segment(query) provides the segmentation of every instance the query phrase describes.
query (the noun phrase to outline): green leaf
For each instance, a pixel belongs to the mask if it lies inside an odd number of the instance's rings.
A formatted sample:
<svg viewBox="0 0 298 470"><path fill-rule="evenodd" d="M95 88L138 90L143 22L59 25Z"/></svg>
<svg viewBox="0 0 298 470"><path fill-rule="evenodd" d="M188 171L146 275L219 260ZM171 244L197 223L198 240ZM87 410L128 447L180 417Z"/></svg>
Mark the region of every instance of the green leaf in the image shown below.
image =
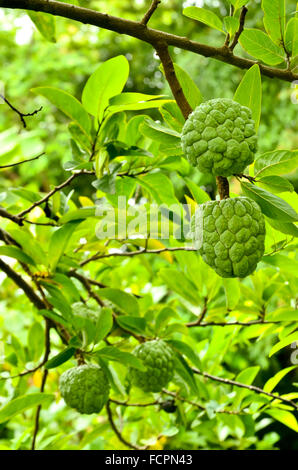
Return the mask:
<svg viewBox="0 0 298 470"><path fill-rule="evenodd" d="M93 340L95 344L99 342L101 340L105 338L112 328L113 324L113 319L112 310L109 308L102 308L99 313L99 315L95 329L94 340Z"/></svg>
<svg viewBox="0 0 298 470"><path fill-rule="evenodd" d="M198 392L196 383L193 371L192 370L187 363L183 357L180 353L176 352L175 354L174 361L174 369L176 374L178 374L189 388L191 392L197 395Z"/></svg>
<svg viewBox="0 0 298 470"><path fill-rule="evenodd" d="M112 346L108 346L99 350L96 354L101 358L111 361L119 362L127 366L130 366L137 369L141 370L145 370L145 368L141 360L136 357L132 354L127 352L124 352L117 348Z"/></svg>
<svg viewBox="0 0 298 470"><path fill-rule="evenodd" d="M260 369L260 367L258 366L253 366L247 368L242 371L236 376L235 381L242 383L246 385L250 385L252 384ZM237 394L235 398L233 400L233 406L236 410L240 406L244 398L251 393L251 391L247 389L241 389L239 390L235 385L234 389Z"/></svg>
<svg viewBox="0 0 298 470"><path fill-rule="evenodd" d="M126 330L144 335L146 328L146 320L143 318L125 315L126 316L117 316L116 320L119 326Z"/></svg>
<svg viewBox="0 0 298 470"><path fill-rule="evenodd" d="M267 152L261 155L256 159L254 169L255 167L255 176L259 178L260 177L275 175L281 175L290 173L297 168L298 164L298 150L277 150L275 151Z"/></svg>
<svg viewBox="0 0 298 470"><path fill-rule="evenodd" d="M74 221L66 224L54 232L51 238L49 246L49 255L50 267L52 271L54 271L61 257L65 252L67 245L73 233L81 222L82 221Z"/></svg>
<svg viewBox="0 0 298 470"><path fill-rule="evenodd" d="M287 273L292 273L293 275L297 274L298 270L298 261L278 253L274 255L270 256L263 256L262 261L272 266L276 267L280 270L284 271Z"/></svg>
<svg viewBox="0 0 298 470"><path fill-rule="evenodd" d="M208 194L190 179L189 178L185 178L185 181L193 197L197 204L201 204L206 202L210 200L210 198Z"/></svg>
<svg viewBox="0 0 298 470"><path fill-rule="evenodd" d="M72 357L74 356L76 349L73 347L67 347L66 349L55 356L46 362L45 367L47 369L52 369L57 367L66 362Z"/></svg>
<svg viewBox="0 0 298 470"><path fill-rule="evenodd" d="M129 75L129 65L127 59L122 55L112 58L101 64L88 80L84 88L82 96L82 103L86 110L92 115L96 117L100 123L103 119L104 113L109 104L109 100L116 95L121 94Z"/></svg>
<svg viewBox="0 0 298 470"><path fill-rule="evenodd" d="M261 109L262 91L261 76L259 67L256 63L246 72L243 78L238 87L234 96L234 100L242 105L247 107L251 109L252 113L252 118L254 119L256 132L258 129L260 121Z"/></svg>
<svg viewBox="0 0 298 470"><path fill-rule="evenodd" d="M155 323L155 327L157 332L159 332L164 326L168 324L169 321L173 318L177 318L179 317L176 311L170 307L166 306L159 313L156 318Z"/></svg>
<svg viewBox="0 0 298 470"><path fill-rule="evenodd" d="M229 33L230 38L232 38L238 29L239 27L239 19L233 16L228 16L224 18L224 23L226 31Z"/></svg>
<svg viewBox="0 0 298 470"><path fill-rule="evenodd" d="M173 348L177 350L182 354L186 356L193 364L194 365L200 369L201 367L201 363L198 356L191 346L184 342L179 340L174 340L170 339L172 340L167 340L167 344L168 342Z"/></svg>
<svg viewBox="0 0 298 470"><path fill-rule="evenodd" d="M40 323L38 322L34 322L28 332L28 349L31 357L33 361L37 361L40 357L43 351L44 347L44 331Z"/></svg>
<svg viewBox="0 0 298 470"><path fill-rule="evenodd" d="M282 45L284 39L285 27L285 0L262 0L262 8L264 12L264 17L263 21L267 34L269 35L273 42L280 46Z"/></svg>
<svg viewBox="0 0 298 470"><path fill-rule="evenodd" d="M244 50L248 53L255 58L260 60L269 65L275 65L279 64L284 61L284 54L283 50L276 45L263 31L255 29L245 29L240 36L239 41Z"/></svg>
<svg viewBox="0 0 298 470"><path fill-rule="evenodd" d="M164 173L160 172L154 173L149 173L137 178L135 178L138 183L146 189L147 189L154 199L159 205L166 204L164 205L170 206L173 204L178 204L178 200L176 199L172 182Z"/></svg>
<svg viewBox="0 0 298 470"><path fill-rule="evenodd" d="M140 126L140 130L142 134L151 139L169 145L177 145L177 147L180 147L180 134L176 131L147 118Z"/></svg>
<svg viewBox="0 0 298 470"><path fill-rule="evenodd" d="M181 111L176 102L172 101L163 105L159 110L163 117L165 122L173 129L177 131L180 134L185 121Z"/></svg>
<svg viewBox="0 0 298 470"><path fill-rule="evenodd" d="M264 391L267 392L271 393L282 379L291 371L298 367L296 366L291 366L282 370L277 373L266 382L263 388Z"/></svg>
<svg viewBox="0 0 298 470"><path fill-rule="evenodd" d="M181 86L187 101L192 109L196 108L203 100L201 93L197 86L193 80L187 72L178 65L179 64L174 63L174 67L177 78ZM163 73L165 73L162 64L160 67Z"/></svg>
<svg viewBox="0 0 298 470"><path fill-rule="evenodd" d="M292 222L298 220L298 216L295 210L285 201L279 197L275 195L270 193L263 189L257 186L250 183L246 183L242 182L241 185L243 191L245 195L257 202L261 209L264 214L268 217L273 219L277 219L283 222Z"/></svg>
<svg viewBox="0 0 298 470"><path fill-rule="evenodd" d="M134 316L139 316L139 306L137 301L135 297L121 290L113 288L104 288L100 290L100 296L109 300L123 311L128 314Z"/></svg>
<svg viewBox="0 0 298 470"><path fill-rule="evenodd" d="M112 97L109 101L109 106L107 111L109 115L120 112L125 111L135 111L147 109L159 108L166 103L171 101L167 99L160 99L165 95L152 95L137 93L127 92L129 93L122 93L116 96Z"/></svg>
<svg viewBox="0 0 298 470"><path fill-rule="evenodd" d="M269 357L272 357L275 353L279 351L285 347L293 343L298 341L298 331L295 332L284 338L272 347L269 354Z"/></svg>
<svg viewBox="0 0 298 470"><path fill-rule="evenodd" d="M37 266L35 262L30 256L23 252L20 248L12 246L0 246L0 255L2 255L13 258L21 262L21 263L28 264L35 266Z"/></svg>
<svg viewBox="0 0 298 470"><path fill-rule="evenodd" d="M168 287L172 290L177 293L191 303L195 305L198 305L200 301L200 297L196 287L184 274L180 272L175 269L169 268L164 268L159 271L160 276Z"/></svg>
<svg viewBox="0 0 298 470"><path fill-rule="evenodd" d="M285 234L295 236L293 237L298 237L298 228L295 224L288 222L289 223L284 222L280 222L279 220L268 219L268 223L276 230L280 231L280 232Z"/></svg>
<svg viewBox="0 0 298 470"><path fill-rule="evenodd" d="M296 432L298 432L298 424L296 419L294 415L288 411L279 409L271 409L265 411L266 413L267 414L283 424Z"/></svg>
<svg viewBox="0 0 298 470"><path fill-rule="evenodd" d="M94 207L86 207L75 210L67 212L67 213L60 218L59 221L62 224L66 224L72 221L76 221L80 223L83 220L90 217L95 217L96 213L96 208Z"/></svg>
<svg viewBox="0 0 298 470"><path fill-rule="evenodd" d="M243 6L247 4L249 0L229 0L230 2L234 7L235 11L236 11L242 7Z"/></svg>
<svg viewBox="0 0 298 470"><path fill-rule="evenodd" d="M229 279L225 278L224 280L223 278L223 285L225 290L226 298L226 307L231 310L233 310L237 305L240 299L240 293L241 295L239 281L236 279Z"/></svg>
<svg viewBox="0 0 298 470"><path fill-rule="evenodd" d="M275 193L278 193L290 191L290 192L294 191L294 188L292 184L287 179L280 176L274 175L270 176L266 176L259 178L258 179L258 184L264 189L271 191Z"/></svg>
<svg viewBox="0 0 298 470"><path fill-rule="evenodd" d="M183 14L188 17L192 19L194 19L222 32L224 32L221 19L212 11L197 7L193 6L195 7L188 7L183 10Z"/></svg>
<svg viewBox="0 0 298 470"><path fill-rule="evenodd" d="M285 47L287 51L291 54L293 58L298 55L298 17L295 17L290 19L287 25L285 35Z"/></svg>
<svg viewBox="0 0 298 470"><path fill-rule="evenodd" d="M31 90L36 94L42 95L46 98L77 124L85 134L89 136L91 127L91 122L89 116L79 101L74 97L68 93L64 91L57 88L51 87L39 87Z"/></svg>
<svg viewBox="0 0 298 470"><path fill-rule="evenodd" d="M0 423L2 423L9 420L18 414L22 413L28 409L43 404L48 403L54 399L54 394L35 393L31 393L33 394L24 395L14 399L9 402L0 409Z"/></svg>
<svg viewBox="0 0 298 470"><path fill-rule="evenodd" d="M32 12L27 12L28 15L38 30L47 41L55 43L56 41L56 21L54 16L46 13L37 12L31 11Z"/></svg>

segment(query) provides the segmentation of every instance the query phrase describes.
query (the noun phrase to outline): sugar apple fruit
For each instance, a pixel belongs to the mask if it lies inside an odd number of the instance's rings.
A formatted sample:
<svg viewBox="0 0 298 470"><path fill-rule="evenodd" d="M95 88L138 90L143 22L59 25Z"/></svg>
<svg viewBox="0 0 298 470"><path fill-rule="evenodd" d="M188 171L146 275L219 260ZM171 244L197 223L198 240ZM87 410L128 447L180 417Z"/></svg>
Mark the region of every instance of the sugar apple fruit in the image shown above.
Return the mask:
<svg viewBox="0 0 298 470"><path fill-rule="evenodd" d="M242 278L250 274L254 271L264 252L265 228L265 222L264 217L257 203L250 199L245 197L234 197L236 198L226 199L219 201L209 201L199 206L194 215L191 222L191 235L204 261L218 273L222 277L238 277Z"/></svg>
<svg viewBox="0 0 298 470"><path fill-rule="evenodd" d="M61 376L59 382L59 388L62 396L69 407L76 409L79 413L86 414L99 413L107 401L109 396L109 382L102 368L93 364L85 364L66 370Z"/></svg>
<svg viewBox="0 0 298 470"><path fill-rule="evenodd" d="M151 340L153 341L148 341L137 346L133 352L135 356L141 360L146 368L147 370L143 371L136 369L131 369L130 374L132 384L147 392L158 392L169 383L174 374L174 353L170 346L164 340Z"/></svg>
<svg viewBox="0 0 298 470"><path fill-rule="evenodd" d="M79 317L88 319L94 323L96 324L99 316L100 307L92 308L81 302L77 302L72 305L73 314Z"/></svg>
<svg viewBox="0 0 298 470"><path fill-rule="evenodd" d="M182 150L192 166L197 166L200 171L204 173L211 173L216 176L229 176L242 173L246 167L254 161L254 155L257 149L257 137L255 133L255 128L250 109L230 99L221 98L210 100L201 104L190 114L183 127L181 137Z"/></svg>

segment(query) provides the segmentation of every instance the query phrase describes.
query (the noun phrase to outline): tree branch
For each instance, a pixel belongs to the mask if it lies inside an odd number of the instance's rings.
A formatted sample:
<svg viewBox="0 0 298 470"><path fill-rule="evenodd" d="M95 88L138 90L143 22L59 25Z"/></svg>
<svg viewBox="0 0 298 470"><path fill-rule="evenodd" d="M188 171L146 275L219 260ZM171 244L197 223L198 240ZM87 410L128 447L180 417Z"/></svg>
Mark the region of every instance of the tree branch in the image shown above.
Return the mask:
<svg viewBox="0 0 298 470"><path fill-rule="evenodd" d="M153 45L160 41L166 42L168 46L173 46L196 53L205 57L211 57L222 62L228 63L242 69L247 69L254 65L257 61L236 56L224 46L218 48L192 41L187 38L145 27L139 22L133 21L111 16L103 13L52 0L0 0L0 7L15 9L19 9L43 12L62 17L72 19L79 22L96 26L112 31L130 36L136 38ZM274 68L259 63L261 73L266 76L272 78L277 78L286 81L291 82L298 79L298 74L293 73L291 70Z"/></svg>
<svg viewBox="0 0 298 470"><path fill-rule="evenodd" d="M235 34L234 39L232 43L229 48L232 52L233 51L238 42L239 38L243 31L244 30L245 18L248 11L248 9L244 6L241 11L239 22L239 27L236 33Z"/></svg>
<svg viewBox="0 0 298 470"><path fill-rule="evenodd" d="M100 255L95 255L81 262L80 264L81 268L90 262L105 258L114 257L131 257L144 254L157 254L165 252L184 251L197 251L197 249L196 248L188 247L166 247L164 248L158 249L154 249L150 250L145 248L137 251L127 252L121 252L111 253Z"/></svg>
<svg viewBox="0 0 298 470"><path fill-rule="evenodd" d="M192 110L185 96L181 86L177 78L175 71L173 62L169 53L167 43L163 41L158 41L154 46L158 55L159 55L161 61L164 69L165 76L169 84L172 91L174 97L185 119L187 119Z"/></svg>
<svg viewBox="0 0 298 470"><path fill-rule="evenodd" d="M89 171L84 170L77 173L73 173L69 178L59 185L54 187L51 191L38 201L37 201L33 204L27 209L19 213L16 217L22 220L26 214L30 213L33 209L42 204L46 202L58 191L69 185L75 178L84 174L94 174L94 172L93 171L89 172Z"/></svg>
<svg viewBox="0 0 298 470"><path fill-rule="evenodd" d="M6 97L1 94L0 93L0 98L19 116L23 126L25 128L27 127L26 122L24 118L26 117L30 117L35 115L42 110L42 107L30 113L23 113L20 111L10 103Z"/></svg>
<svg viewBox="0 0 298 470"><path fill-rule="evenodd" d="M38 159L42 156L45 155L45 152L43 152L38 155L32 158L28 159L15 163L2 166L0 166L0 170L3 169L9 168L21 165L22 164L30 162Z"/></svg>
<svg viewBox="0 0 298 470"><path fill-rule="evenodd" d="M145 14L140 23L144 25L147 25L148 22L160 3L161 3L161 0L152 0L151 6Z"/></svg>
<svg viewBox="0 0 298 470"><path fill-rule="evenodd" d="M122 435L115 424L113 418L112 411L110 405L110 400L109 400L106 405L106 409L108 418L111 426L114 432L118 438L120 442L121 442L126 446L132 449L137 450L145 450L146 448L147 447L143 447L137 446L127 441Z"/></svg>
<svg viewBox="0 0 298 470"><path fill-rule="evenodd" d="M218 190L220 197L221 200L229 198L229 183L227 178L222 176L216 176L216 181Z"/></svg>
<svg viewBox="0 0 298 470"><path fill-rule="evenodd" d="M284 402L298 410L298 404L297 404L291 400L286 399L275 394L267 392L260 388L253 385L249 385L229 379L216 376L213 375L195 368L192 368L192 371L196 374L202 376L211 380L223 383L227 385L230 385L235 386L240 388L244 388L256 393L265 395L271 398Z"/></svg>

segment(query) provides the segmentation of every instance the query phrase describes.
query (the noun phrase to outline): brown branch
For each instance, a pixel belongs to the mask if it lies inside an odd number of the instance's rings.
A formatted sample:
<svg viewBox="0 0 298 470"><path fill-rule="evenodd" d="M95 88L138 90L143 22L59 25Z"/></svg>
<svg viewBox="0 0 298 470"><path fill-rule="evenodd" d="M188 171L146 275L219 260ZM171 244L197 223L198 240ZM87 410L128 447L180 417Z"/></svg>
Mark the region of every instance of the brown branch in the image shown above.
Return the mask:
<svg viewBox="0 0 298 470"><path fill-rule="evenodd" d="M229 198L229 183L227 178L222 176L216 176L216 181L218 190L220 197L221 200Z"/></svg>
<svg viewBox="0 0 298 470"><path fill-rule="evenodd" d="M158 6L161 2L161 0L152 0L151 6L145 14L140 23L144 25L147 25L151 17L157 8Z"/></svg>
<svg viewBox="0 0 298 470"><path fill-rule="evenodd" d="M215 326L222 326L220 327L229 326L238 326L236 325L243 326L250 326L260 324L275 324L284 323L284 321L277 321L251 320L253 321L245 322L240 321L224 322L213 322L199 323L196 321L187 323L186 326L189 327L193 327L198 326L202 327Z"/></svg>
<svg viewBox="0 0 298 470"><path fill-rule="evenodd" d="M95 255L81 262L80 264L81 268L90 262L105 258L114 257L131 257L144 254L157 254L165 252L186 251L197 251L197 249L192 247L164 247L166 248L148 250L150 249L142 249L137 251L127 252L121 252L111 253L100 255Z"/></svg>
<svg viewBox="0 0 298 470"><path fill-rule="evenodd" d="M42 204L46 202L58 191L69 185L73 180L79 176L87 174L94 174L93 170L92 172L84 170L77 173L73 173L69 178L59 185L54 187L51 191L38 201L31 205L28 209L24 210L18 214L17 218L23 219L26 214L30 213L33 209Z"/></svg>
<svg viewBox="0 0 298 470"><path fill-rule="evenodd" d="M42 156L45 155L45 152L43 152L38 155L32 158L24 160L20 162L15 163L2 166L0 166L0 170L3 169L14 167L19 165L33 161L38 159Z"/></svg>
<svg viewBox="0 0 298 470"><path fill-rule="evenodd" d="M20 111L10 103L6 97L1 94L0 93L0 98L19 116L21 121L24 128L28 127L24 118L26 117L30 117L35 115L42 110L42 107L30 113L23 113Z"/></svg>
<svg viewBox="0 0 298 470"><path fill-rule="evenodd" d="M198 318L198 319L193 322L188 323L186 326L188 327L192 327L201 325L202 322L207 313L208 309L208 299L207 295L204 299L204 305L201 313Z"/></svg>
<svg viewBox="0 0 298 470"><path fill-rule="evenodd" d="M162 41L158 41L154 46L156 51L159 56L163 66L165 76L169 84L172 91L174 97L185 119L187 119L189 115L192 111L192 109L187 100L185 96L181 86L177 78L175 71L173 62L169 53L168 46L166 42Z"/></svg>
<svg viewBox="0 0 298 470"><path fill-rule="evenodd" d="M239 22L239 27L236 33L235 34L234 39L232 43L229 47L230 50L233 51L238 42L239 38L243 31L244 30L245 18L248 11L248 9L244 6L241 11Z"/></svg>
<svg viewBox="0 0 298 470"><path fill-rule="evenodd" d="M202 410L202 411L206 411L206 408L202 405L193 401L180 396L176 393L165 389L163 389L163 392L166 394L171 396L176 399L181 401L192 405ZM228 410L224 409L222 410L218 410L214 411L217 413L232 414L240 414L240 412L235 410Z"/></svg>
<svg viewBox="0 0 298 470"><path fill-rule="evenodd" d="M0 217L2 217L8 219L17 224L20 226L22 226L24 223L22 219L18 216L10 213L4 209L0 207Z"/></svg>
<svg viewBox="0 0 298 470"><path fill-rule="evenodd" d="M204 377L211 380L223 383L227 385L230 385L249 390L256 393L265 395L269 397L283 402L293 407L298 411L298 404L297 404L291 400L286 399L275 394L265 391L257 386L244 384L240 382L233 380L216 376L213 375L195 368L192 368L192 371L196 374Z"/></svg>
<svg viewBox="0 0 298 470"><path fill-rule="evenodd" d="M118 438L120 442L121 442L126 446L132 449L137 450L145 450L146 448L147 447L143 447L137 446L127 441L122 435L115 424L113 418L112 411L110 405L110 400L109 400L106 405L106 408L107 414L111 427Z"/></svg>
<svg viewBox="0 0 298 470"><path fill-rule="evenodd" d="M38 405L35 417L35 422L34 426L33 437L32 441L31 450L35 450L36 440L39 428L39 421L42 405ZM40 389L40 393L43 393L44 391L45 386L47 377L48 375L48 371L46 368L43 373L42 379L42 383Z"/></svg>
<svg viewBox="0 0 298 470"><path fill-rule="evenodd" d="M122 402L115 399L110 399L109 401L116 404L123 406L130 407L145 407L159 405L161 402L157 400L153 402L149 403L136 403Z"/></svg>
<svg viewBox="0 0 298 470"><path fill-rule="evenodd" d="M21 288L29 299L35 306L38 310L46 309L47 307L43 301L34 291L30 285L16 272L8 265L1 259L0 260L0 270L2 270L8 277L14 281L17 286Z"/></svg>
<svg viewBox="0 0 298 470"><path fill-rule="evenodd" d="M205 57L210 57L237 67L243 69L248 69L258 61L236 56L230 51L227 52L226 47L214 47L189 40L188 38L175 35L146 27L139 22L123 19L88 9L52 0L0 0L0 7L45 12L53 15L71 19L85 24L89 24L122 34L130 36L153 45L160 41L167 43L167 45L194 52ZM275 68L259 64L261 73L266 76L272 78L277 78L285 81L292 82L298 79L298 74L293 73L291 70Z"/></svg>
<svg viewBox="0 0 298 470"><path fill-rule="evenodd" d="M83 285L88 293L90 297L94 298L98 304L102 307L106 306L105 305L101 298L93 291L91 287L91 283L89 279L82 275L78 273L74 270L72 270L71 273L69 273L70 276L75 278L79 280Z"/></svg>

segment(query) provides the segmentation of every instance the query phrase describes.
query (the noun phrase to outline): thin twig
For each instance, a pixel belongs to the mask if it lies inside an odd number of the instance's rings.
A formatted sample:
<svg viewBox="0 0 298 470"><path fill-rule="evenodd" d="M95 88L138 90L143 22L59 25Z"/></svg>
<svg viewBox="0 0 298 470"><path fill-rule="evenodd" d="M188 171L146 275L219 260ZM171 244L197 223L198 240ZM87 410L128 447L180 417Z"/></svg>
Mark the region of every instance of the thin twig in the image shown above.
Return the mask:
<svg viewBox="0 0 298 470"><path fill-rule="evenodd" d="M240 382L233 380L212 375L206 372L201 371L196 368L192 368L192 371L196 374L204 377L211 380L223 383L227 385L230 385L250 390L250 391L265 395L269 397L283 402L293 407L298 410L298 404L297 404L291 400L286 399L275 394L265 391L257 386L244 384Z"/></svg>
<svg viewBox="0 0 298 470"><path fill-rule="evenodd" d="M163 392L175 398L176 399L181 401L192 405L202 410L202 411L206 411L206 408L202 405L198 403L180 396L179 394L165 389L163 389ZM215 410L216 413L231 414L240 414L240 412L235 410L228 410L225 409L221 410Z"/></svg>
<svg viewBox="0 0 298 470"><path fill-rule="evenodd" d="M51 191L42 198L34 203L30 207L25 210L24 210L18 214L18 218L24 218L25 215L29 213L35 208L40 205L46 202L58 191L69 185L74 179L82 175L87 175L94 174L93 170L92 172L84 170L77 173L73 173L69 178L59 185L54 187Z"/></svg>
<svg viewBox="0 0 298 470"><path fill-rule="evenodd" d="M261 324L275 324L284 323L284 321L276 321L256 320L251 320L253 321L245 322L240 321L222 322L212 322L198 323L197 321L191 322L186 324L187 327L194 327L198 326L202 327L215 326L219 326L223 327L228 326L238 326L236 325L243 326L249 326Z"/></svg>
<svg viewBox="0 0 298 470"><path fill-rule="evenodd" d="M106 405L106 408L107 414L111 427L118 438L120 442L121 442L126 446L132 449L139 450L145 450L146 448L147 447L143 447L137 446L129 442L123 437L121 433L118 429L113 419L112 411L110 405L110 400L109 400Z"/></svg>
<svg viewBox="0 0 298 470"><path fill-rule="evenodd" d="M45 152L43 152L38 155L32 158L21 161L16 163L6 165L2 165L1 164L0 169L4 169L13 167L18 166L22 164L37 160L38 159L42 156L45 155Z"/></svg>
<svg viewBox="0 0 298 470"><path fill-rule="evenodd" d="M152 0L151 6L150 7L140 22L141 24L146 25L149 21L151 17L157 8L158 6L161 2L161 0Z"/></svg>
<svg viewBox="0 0 298 470"><path fill-rule="evenodd" d="M47 319L45 319L46 324L45 337L45 347L44 362L45 364L48 360L50 353L51 349L50 340L50 321ZM31 450L35 450L36 440L39 428L39 421L42 404L37 407L35 418L35 422L32 441ZM48 371L46 368L43 373L41 386L40 389L40 393L43 393L45 388L46 380L48 375Z"/></svg>
<svg viewBox="0 0 298 470"><path fill-rule="evenodd" d="M89 263L93 261L96 261L100 259L112 257L131 257L144 254L157 254L165 252L186 251L197 251L197 249L192 247L164 247L166 248L156 249L143 249L135 251L127 252L121 252L111 253L99 255L95 255L81 262L80 265L82 267Z"/></svg>
<svg viewBox="0 0 298 470"><path fill-rule="evenodd" d="M240 14L239 23L239 27L236 33L235 34L234 39L232 43L229 48L232 52L233 51L238 42L239 38L243 31L244 30L245 18L248 11L248 9L244 6L243 6Z"/></svg>
<svg viewBox="0 0 298 470"><path fill-rule="evenodd" d="M24 128L28 127L24 118L26 117L30 117L35 115L42 110L42 107L30 113L23 113L20 111L10 103L10 101L1 94L0 93L0 98L18 115L21 121Z"/></svg>

